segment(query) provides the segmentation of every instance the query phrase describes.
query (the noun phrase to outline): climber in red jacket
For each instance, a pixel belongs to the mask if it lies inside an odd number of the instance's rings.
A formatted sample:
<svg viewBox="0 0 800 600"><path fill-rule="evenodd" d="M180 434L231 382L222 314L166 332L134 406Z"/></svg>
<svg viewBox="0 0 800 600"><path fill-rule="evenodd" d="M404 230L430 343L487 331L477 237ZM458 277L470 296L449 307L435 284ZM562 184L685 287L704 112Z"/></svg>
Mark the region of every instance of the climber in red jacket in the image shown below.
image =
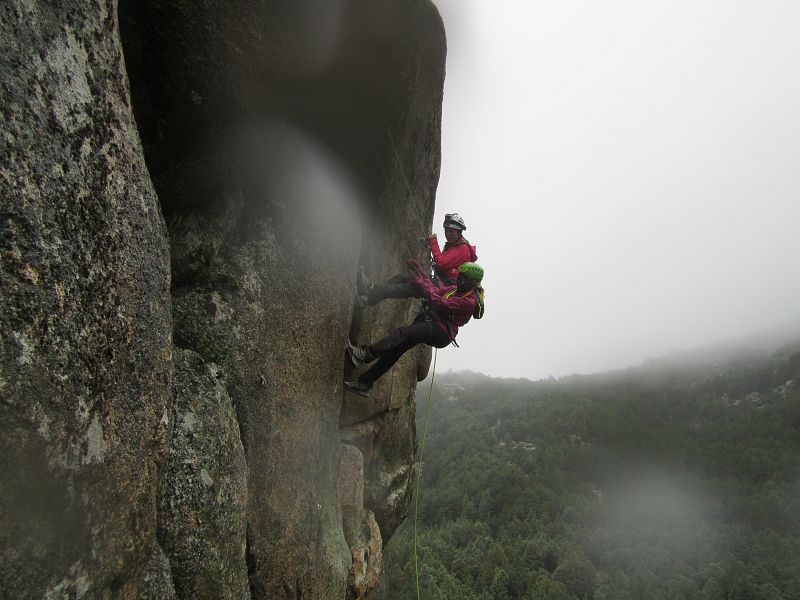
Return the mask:
<svg viewBox="0 0 800 600"><path fill-rule="evenodd" d="M368 346L359 346L347 341L347 352L355 367L377 361L354 381L347 381L343 384L347 390L366 397L374 382L392 367L404 353L419 344L425 344L439 348L445 347L456 338L459 327L467 323L477 311L481 302L478 292L484 271L478 264L471 262L463 263L457 270L456 285L440 286L424 275L421 266L416 260L409 259L408 263L418 271L419 275L410 280L421 296L427 300L427 308L411 325L398 328L381 340Z"/></svg>
<svg viewBox="0 0 800 600"><path fill-rule="evenodd" d="M467 262L473 262L477 261L476 247L471 245L462 235L466 228L464 221L457 213L445 214L444 227L446 241L444 249L440 250L436 234L432 234L428 241L433 259L435 274L444 285L453 285L456 280L459 266Z"/></svg>
<svg viewBox="0 0 800 600"><path fill-rule="evenodd" d="M459 267L466 262L473 262L477 260L476 247L471 245L462 235L466 228L464 221L457 213L445 214L444 227L446 242L444 249L440 249L436 234L430 234L428 244L431 252L435 277L433 282L440 286L455 285ZM419 287L413 284L412 278L404 275L396 276L383 283L372 283L360 272L359 279L358 302L360 306L374 305L387 298L403 298L422 297Z"/></svg>

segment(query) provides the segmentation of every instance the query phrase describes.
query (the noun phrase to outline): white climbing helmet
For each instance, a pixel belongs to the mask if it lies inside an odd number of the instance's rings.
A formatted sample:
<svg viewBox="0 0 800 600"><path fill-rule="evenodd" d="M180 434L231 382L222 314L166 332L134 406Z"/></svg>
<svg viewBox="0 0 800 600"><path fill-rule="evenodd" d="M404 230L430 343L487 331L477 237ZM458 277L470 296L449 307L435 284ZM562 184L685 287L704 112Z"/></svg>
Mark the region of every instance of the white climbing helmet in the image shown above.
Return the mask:
<svg viewBox="0 0 800 600"><path fill-rule="evenodd" d="M444 224L444 228L449 228L456 229L460 231L466 231L466 226L462 217L456 213L450 213L445 215Z"/></svg>

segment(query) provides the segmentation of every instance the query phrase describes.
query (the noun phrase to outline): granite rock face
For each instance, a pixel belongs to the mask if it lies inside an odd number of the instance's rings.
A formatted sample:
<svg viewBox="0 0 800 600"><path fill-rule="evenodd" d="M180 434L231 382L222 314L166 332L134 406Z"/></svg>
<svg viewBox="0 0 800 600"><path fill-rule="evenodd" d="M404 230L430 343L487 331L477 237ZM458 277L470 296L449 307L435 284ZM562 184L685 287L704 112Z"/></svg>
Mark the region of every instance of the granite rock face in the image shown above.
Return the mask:
<svg viewBox="0 0 800 600"><path fill-rule="evenodd" d="M381 572L381 549L407 511L413 478L415 384L427 371L431 353L416 348L383 378L367 403L343 393L345 338L368 342L413 319L418 308L414 301L391 301L363 311L354 308L355 276L360 264L376 279L400 273L406 256L425 258L419 238L429 232L439 168L439 140L445 47L441 19L428 0L400 3L387 0L180 2L151 0L52 5L41 0L10 0L0 10L2 93L0 264L3 292L0 302L0 448L9 466L0 471L1 590L12 597L211 598L366 598ZM360 455L361 512L341 508L340 457Z"/></svg>
<svg viewBox="0 0 800 600"><path fill-rule="evenodd" d="M351 550L352 561L348 581L348 597L357 600L364 598L375 588L380 580L383 564L383 541L380 529L371 511L364 509L364 460L360 449L343 443L339 470L339 491L345 538Z"/></svg>
<svg viewBox="0 0 800 600"><path fill-rule="evenodd" d="M171 358L168 245L163 218L148 174L131 109L114 5L110 2L52 3L9 0L0 7L0 69L2 73L0 127L0 340L0 453L4 462L0 474L0 546L0 589L7 598L131 595L153 552L156 527L155 500L159 463L167 447L162 421L170 404Z"/></svg>
<svg viewBox="0 0 800 600"><path fill-rule="evenodd" d="M172 569L169 560L159 545L157 545L136 588L136 596L143 600L174 600L177 598L172 579Z"/></svg>
<svg viewBox="0 0 800 600"><path fill-rule="evenodd" d="M170 561L173 581L179 598L245 599L250 597L245 555L247 468L234 410L220 371L213 363L206 363L196 354L188 350L176 349L173 355L175 403L170 451L160 487L158 508L159 520L158 537Z"/></svg>

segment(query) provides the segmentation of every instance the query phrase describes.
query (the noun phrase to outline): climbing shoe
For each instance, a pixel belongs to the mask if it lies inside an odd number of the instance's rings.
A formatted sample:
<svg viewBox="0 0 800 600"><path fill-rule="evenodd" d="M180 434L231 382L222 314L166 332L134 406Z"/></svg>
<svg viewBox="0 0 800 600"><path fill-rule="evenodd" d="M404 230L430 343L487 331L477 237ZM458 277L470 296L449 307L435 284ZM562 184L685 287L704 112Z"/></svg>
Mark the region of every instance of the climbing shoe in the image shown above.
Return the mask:
<svg viewBox="0 0 800 600"><path fill-rule="evenodd" d="M365 347L352 344L348 338L346 345L346 351L354 367L358 367L370 361L369 354Z"/></svg>
<svg viewBox="0 0 800 600"><path fill-rule="evenodd" d="M359 308L363 308L367 306L368 304L368 299L367 295L363 294L359 294L356 298L356 302L359 307Z"/></svg>
<svg viewBox="0 0 800 600"><path fill-rule="evenodd" d="M372 386L362 382L358 381L344 381L344 388L348 391L363 397L368 397Z"/></svg>
<svg viewBox="0 0 800 600"><path fill-rule="evenodd" d="M359 296L366 296L373 290L375 283L364 273L364 267L360 265L357 280L357 291Z"/></svg>

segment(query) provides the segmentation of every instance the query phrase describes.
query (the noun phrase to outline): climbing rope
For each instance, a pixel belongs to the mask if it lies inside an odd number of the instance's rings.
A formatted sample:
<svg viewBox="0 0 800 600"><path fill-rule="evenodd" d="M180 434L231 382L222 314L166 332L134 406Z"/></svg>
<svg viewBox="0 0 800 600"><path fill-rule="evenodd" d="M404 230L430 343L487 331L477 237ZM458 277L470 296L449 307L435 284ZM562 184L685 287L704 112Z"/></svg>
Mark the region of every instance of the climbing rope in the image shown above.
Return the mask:
<svg viewBox="0 0 800 600"><path fill-rule="evenodd" d="M421 479L423 464L424 451L428 428L428 419L431 402L433 385L435 376L436 364L436 360L438 353L438 349L434 348L434 356L428 395L427 405L424 418L423 433L420 449L416 479L416 487L414 495L415 499L414 524L413 529L413 545L416 587L417 600L420 599L419 568L418 564L417 535L419 499L421 484Z"/></svg>
<svg viewBox="0 0 800 600"><path fill-rule="evenodd" d="M436 362L438 355L438 349L434 348L434 354L431 372L431 379L428 392L428 397L423 426L423 434L420 447L414 494L415 505L413 529L413 547L416 589L417 599L420 600L419 566L418 547L418 515L424 452L428 429L429 413L432 400L432 392L436 369ZM411 204L418 221L423 230L427 229L419 211L389 126L381 110L381 115L398 165L400 169ZM387 174L378 148L373 139L373 142L384 180L388 182ZM403 235L403 240L409 257L414 255L410 250L408 243L408 235Z"/></svg>

